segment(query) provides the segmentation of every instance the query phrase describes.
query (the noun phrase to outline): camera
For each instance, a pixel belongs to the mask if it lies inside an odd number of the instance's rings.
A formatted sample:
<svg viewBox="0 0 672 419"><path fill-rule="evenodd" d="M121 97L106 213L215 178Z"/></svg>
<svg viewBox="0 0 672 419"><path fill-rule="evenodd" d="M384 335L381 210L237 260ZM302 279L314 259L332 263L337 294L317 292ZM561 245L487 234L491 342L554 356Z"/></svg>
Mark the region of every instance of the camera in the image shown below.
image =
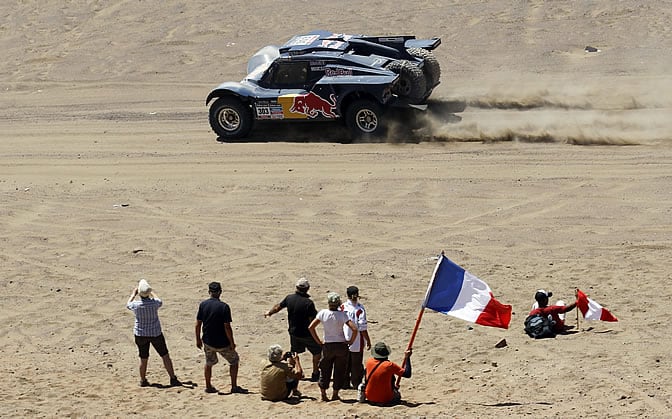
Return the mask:
<svg viewBox="0 0 672 419"><path fill-rule="evenodd" d="M294 357L294 355L293 353L288 351L289 352L285 352L282 358L282 360L288 360Z"/></svg>

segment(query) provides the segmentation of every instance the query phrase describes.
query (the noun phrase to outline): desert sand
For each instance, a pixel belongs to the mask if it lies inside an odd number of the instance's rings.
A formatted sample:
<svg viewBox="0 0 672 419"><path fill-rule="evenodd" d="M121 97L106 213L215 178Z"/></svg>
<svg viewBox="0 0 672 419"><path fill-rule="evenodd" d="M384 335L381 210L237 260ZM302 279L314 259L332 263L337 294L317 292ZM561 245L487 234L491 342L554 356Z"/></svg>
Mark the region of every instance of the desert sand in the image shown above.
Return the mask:
<svg viewBox="0 0 672 419"><path fill-rule="evenodd" d="M672 417L669 320L672 243L672 6L666 1L341 1L180 2L75 0L66 2L29 0L0 4L0 170L1 358L0 417L448 417ZM309 128L257 130L247 142L219 143L208 125L205 97L219 82L243 78L247 59L261 47L313 29L369 34L414 34L420 38L441 36L443 43L436 51L443 73L434 101L464 100L468 107L458 114L432 114L416 131L393 134L385 140L345 144L340 133ZM259 398L258 370L269 344L289 345L285 311L265 320L262 314L291 291L297 278L307 276L317 308L326 308L326 293L357 284L368 312L370 336L392 346L392 361L401 362L439 252L488 283L498 301L514 306L509 330L483 327L427 310L414 343L413 378L401 381L404 404L389 409L356 403L354 390L342 391L343 402L320 402L317 384L302 380L299 403L269 403ZM203 355L194 345L195 312L211 281L220 281L233 313L234 332L241 358L239 381L251 394L228 394L228 368L223 362L214 367L213 383L225 394L204 394ZM176 371L185 386L170 388L158 355L150 353L148 388L139 388L132 314L124 305L139 278L146 278L164 302L160 317ZM537 287L554 291L554 296L571 302L577 287L611 311L619 323L578 321L574 310L567 315L574 333L536 342L523 334L522 325Z"/></svg>

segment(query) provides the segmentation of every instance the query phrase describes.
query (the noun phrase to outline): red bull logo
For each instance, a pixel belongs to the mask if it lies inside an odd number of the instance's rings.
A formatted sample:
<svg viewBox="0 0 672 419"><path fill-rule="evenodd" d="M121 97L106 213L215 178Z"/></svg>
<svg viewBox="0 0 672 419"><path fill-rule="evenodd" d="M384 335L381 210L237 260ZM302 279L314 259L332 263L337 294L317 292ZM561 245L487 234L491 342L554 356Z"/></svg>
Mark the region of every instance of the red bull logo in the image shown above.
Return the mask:
<svg viewBox="0 0 672 419"><path fill-rule="evenodd" d="M291 112L305 115L311 118L316 118L320 114L326 118L336 118L337 116L335 112L336 106L336 99L334 94L330 94L330 101L319 96L312 92L305 95L296 96L290 109Z"/></svg>

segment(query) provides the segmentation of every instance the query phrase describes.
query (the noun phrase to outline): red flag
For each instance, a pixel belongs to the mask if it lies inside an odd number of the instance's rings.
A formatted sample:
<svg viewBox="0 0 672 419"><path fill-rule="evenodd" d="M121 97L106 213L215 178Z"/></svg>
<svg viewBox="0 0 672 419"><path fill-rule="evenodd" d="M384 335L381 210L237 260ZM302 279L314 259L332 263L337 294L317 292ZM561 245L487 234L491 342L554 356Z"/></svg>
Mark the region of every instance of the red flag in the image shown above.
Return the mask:
<svg viewBox="0 0 672 419"><path fill-rule="evenodd" d="M577 306L586 320L598 320L612 322L619 321L610 312L595 301L587 297L587 295L581 291L577 289Z"/></svg>

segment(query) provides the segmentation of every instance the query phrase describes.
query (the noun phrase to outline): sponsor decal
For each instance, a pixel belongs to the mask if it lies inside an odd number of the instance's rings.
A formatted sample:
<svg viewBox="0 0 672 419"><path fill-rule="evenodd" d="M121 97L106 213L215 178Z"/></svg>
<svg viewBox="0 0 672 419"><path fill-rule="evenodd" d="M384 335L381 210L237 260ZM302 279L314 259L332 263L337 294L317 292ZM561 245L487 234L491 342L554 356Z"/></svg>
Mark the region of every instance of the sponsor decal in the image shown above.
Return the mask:
<svg viewBox="0 0 672 419"><path fill-rule="evenodd" d="M255 105L255 109L257 117L257 119L284 119L284 115L282 106L280 103L270 102L261 102Z"/></svg>
<svg viewBox="0 0 672 419"><path fill-rule="evenodd" d="M321 114L324 118L336 118L337 114L335 113L336 107L336 99L334 94L330 94L330 100L327 100L312 92L305 95L298 95L293 98L293 102L289 110L291 113L304 115L311 119L317 117Z"/></svg>
<svg viewBox="0 0 672 419"><path fill-rule="evenodd" d="M333 40L322 40L321 45L321 47L325 48L334 49L341 49L341 48L344 44L344 42Z"/></svg>
<svg viewBox="0 0 672 419"><path fill-rule="evenodd" d="M352 76L353 72L352 69L336 68L325 68L325 75L330 77L339 76Z"/></svg>
<svg viewBox="0 0 672 419"><path fill-rule="evenodd" d="M404 42L404 38L402 37L380 37L379 39L378 37L378 42L385 43L385 42L390 43L400 43Z"/></svg>
<svg viewBox="0 0 672 419"><path fill-rule="evenodd" d="M333 34L329 37L332 38L338 38L342 39L347 42L348 41L354 36L352 35L345 34L339 33L331 33Z"/></svg>
<svg viewBox="0 0 672 419"><path fill-rule="evenodd" d="M319 35L299 35L295 36L286 43L286 47L287 46L310 45L319 39Z"/></svg>

